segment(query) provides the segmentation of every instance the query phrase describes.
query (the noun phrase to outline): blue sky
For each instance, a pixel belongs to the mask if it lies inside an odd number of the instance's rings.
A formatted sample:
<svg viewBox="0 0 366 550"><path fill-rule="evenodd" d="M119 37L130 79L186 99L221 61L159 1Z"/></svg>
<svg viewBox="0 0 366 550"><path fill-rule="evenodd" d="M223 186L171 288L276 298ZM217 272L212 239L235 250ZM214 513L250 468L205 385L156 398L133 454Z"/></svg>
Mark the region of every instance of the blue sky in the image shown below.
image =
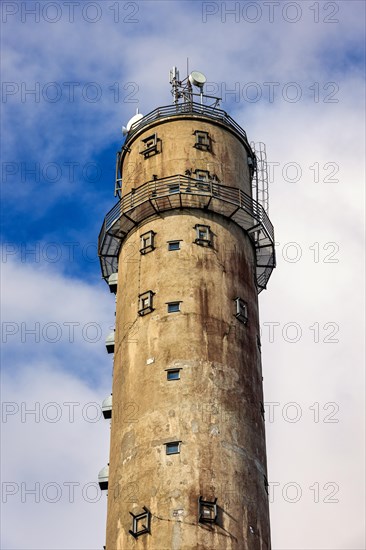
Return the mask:
<svg viewBox="0 0 366 550"><path fill-rule="evenodd" d="M223 97L222 106L246 131L250 140L265 142L274 177L270 187L270 217L275 226L278 266L260 299L265 397L277 413L271 423L267 406L268 467L274 493L271 511L274 550L358 550L364 549L363 440L364 436L363 363L364 343L363 301L364 277L364 75L365 3L360 1L316 2L221 2L160 1L98 2L2 2L2 114L1 255L3 447L2 453L3 549L100 549L104 543L106 499L87 497L100 469L109 459L109 426L102 419L92 420L93 403L99 403L110 392L112 363L103 343L114 322L114 301L100 275L95 243L105 214L113 206L115 155L124 140L120 129L138 109L145 114L159 106L171 104L169 69L175 64L185 76L187 56L190 68L205 72L209 85ZM69 482L76 482L73 502L67 490ZM25 491L33 486L40 494L40 501ZM70 421L70 402L75 403L75 421ZM52 492L61 488L59 501L52 502ZM294 423L293 415L301 410L301 417ZM35 416L24 413L33 407Z"/></svg>

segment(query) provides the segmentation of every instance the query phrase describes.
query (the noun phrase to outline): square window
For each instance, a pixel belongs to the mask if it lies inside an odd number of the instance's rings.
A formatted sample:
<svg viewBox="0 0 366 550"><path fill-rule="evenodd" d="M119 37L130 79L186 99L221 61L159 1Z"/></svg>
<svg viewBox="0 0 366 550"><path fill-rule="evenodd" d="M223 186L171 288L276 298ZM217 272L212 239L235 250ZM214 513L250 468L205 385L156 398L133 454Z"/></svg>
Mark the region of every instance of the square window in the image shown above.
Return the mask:
<svg viewBox="0 0 366 550"><path fill-rule="evenodd" d="M178 184L172 184L168 186L169 194L172 194L179 193L180 189L180 185Z"/></svg>
<svg viewBox="0 0 366 550"><path fill-rule="evenodd" d="M214 499L214 501L205 501L201 496L199 499L199 522L204 523L216 523L217 519L217 498Z"/></svg>
<svg viewBox="0 0 366 550"><path fill-rule="evenodd" d="M166 454L168 455L175 454L179 454L180 452L180 442L178 441L176 442L171 442L166 444Z"/></svg>
<svg viewBox="0 0 366 550"><path fill-rule="evenodd" d="M168 250L171 251L179 250L180 248L180 241L171 241L169 242L168 243Z"/></svg>
<svg viewBox="0 0 366 550"><path fill-rule="evenodd" d="M149 231L141 235L141 245L140 252L141 254L145 254L154 250L154 240L155 234L153 231Z"/></svg>
<svg viewBox="0 0 366 550"><path fill-rule="evenodd" d="M235 315L238 320L244 324L246 324L248 320L247 305L241 298L237 297L235 300L236 304L236 313Z"/></svg>
<svg viewBox="0 0 366 550"><path fill-rule="evenodd" d="M196 236L195 243L200 245L207 246L211 246L211 234L210 227L205 225L201 225L197 224L195 227L196 231Z"/></svg>
<svg viewBox="0 0 366 550"><path fill-rule="evenodd" d="M145 145L146 149L147 149L153 146L154 144L155 146L155 141L156 141L153 136L151 137L146 140L145 141Z"/></svg>
<svg viewBox="0 0 366 550"><path fill-rule="evenodd" d="M153 298L154 294L151 290L139 295L139 304L138 315L143 316L153 311Z"/></svg>
<svg viewBox="0 0 366 550"><path fill-rule="evenodd" d="M150 533L151 516L151 512L144 506L143 508L144 512L136 515L131 512L130 513L133 519L132 529L128 532L136 538L146 533Z"/></svg>
<svg viewBox="0 0 366 550"><path fill-rule="evenodd" d="M157 134L155 133L147 137L142 140L142 144L140 152L140 154L143 154L145 159L146 159L153 155L158 153L158 141Z"/></svg>
<svg viewBox="0 0 366 550"><path fill-rule="evenodd" d="M180 310L180 303L182 302L176 301L178 302L173 302L167 303L167 309L168 313L179 312Z"/></svg>
<svg viewBox="0 0 366 550"><path fill-rule="evenodd" d="M199 183L196 184L196 188L201 191L209 192L210 190L210 185L209 183L211 178L209 172L204 170L195 170L195 178Z"/></svg>
<svg viewBox="0 0 366 550"><path fill-rule="evenodd" d="M173 369L167 371L167 380L179 380L180 378L180 369Z"/></svg>
<svg viewBox="0 0 366 550"><path fill-rule="evenodd" d="M208 132L195 130L197 131L194 132L196 139L196 143L195 141L194 147L201 150L210 151L211 149L211 140L209 136Z"/></svg>

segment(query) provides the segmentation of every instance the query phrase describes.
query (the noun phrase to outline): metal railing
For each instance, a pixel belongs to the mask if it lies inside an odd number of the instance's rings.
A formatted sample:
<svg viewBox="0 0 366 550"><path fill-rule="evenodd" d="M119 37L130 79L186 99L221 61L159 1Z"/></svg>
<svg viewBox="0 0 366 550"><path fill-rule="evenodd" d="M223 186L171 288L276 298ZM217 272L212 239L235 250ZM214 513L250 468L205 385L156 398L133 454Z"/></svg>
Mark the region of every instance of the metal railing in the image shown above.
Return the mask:
<svg viewBox="0 0 366 550"><path fill-rule="evenodd" d="M106 278L118 269L118 254L123 241L130 231L142 221L147 218L169 210L184 208L197 208L217 213L232 220L249 234L254 244L256 255L257 285L259 292L265 287L275 265L274 234L273 226L262 206L239 188L231 187L212 181L203 181L181 175L173 176L147 182L126 194L121 199L106 215L99 235L98 248L103 278Z"/></svg>
<svg viewBox="0 0 366 550"><path fill-rule="evenodd" d="M125 143L126 145L134 135L140 130L152 122L166 117L190 115L197 115L217 121L228 127L233 129L247 144L248 142L246 132L236 123L234 119L223 110L193 102L175 104L157 108L132 125L127 135Z"/></svg>

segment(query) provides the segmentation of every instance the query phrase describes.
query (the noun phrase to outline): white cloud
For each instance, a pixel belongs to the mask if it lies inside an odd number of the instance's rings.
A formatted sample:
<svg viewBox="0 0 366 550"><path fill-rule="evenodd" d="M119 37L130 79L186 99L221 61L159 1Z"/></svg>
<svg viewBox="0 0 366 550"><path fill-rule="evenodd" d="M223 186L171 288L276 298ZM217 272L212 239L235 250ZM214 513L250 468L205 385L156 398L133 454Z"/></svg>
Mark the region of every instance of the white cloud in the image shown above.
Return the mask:
<svg viewBox="0 0 366 550"><path fill-rule="evenodd" d="M16 373L3 376L2 431L2 445L7 447L2 460L2 501L3 547L16 550L26 548L38 550L88 548L102 547L104 543L104 528L106 509L106 497L98 491L97 480L99 470L108 462L109 425L101 416L100 402L107 392L109 375L97 389L92 389L76 375L67 373L62 369L63 365L46 357L45 362L29 360L12 365Z"/></svg>
<svg viewBox="0 0 366 550"><path fill-rule="evenodd" d="M102 289L62 276L54 266L29 265L11 261L1 265L2 282L5 286L2 315L3 362L2 387L2 449L6 448L2 461L2 511L5 528L3 532L3 546L10 549L92 548L104 545L104 529L106 509L106 497L98 491L97 478L99 470L109 461L109 426L101 414L101 401L111 392L111 362L106 353L104 341L109 325L113 323L114 307L107 288ZM83 331L89 322L99 326L100 336L96 341L96 331ZM57 342L52 342L58 330L62 334ZM40 329L34 333L35 323L39 323ZM74 331L71 339L70 322ZM14 335L14 326L19 329Z"/></svg>

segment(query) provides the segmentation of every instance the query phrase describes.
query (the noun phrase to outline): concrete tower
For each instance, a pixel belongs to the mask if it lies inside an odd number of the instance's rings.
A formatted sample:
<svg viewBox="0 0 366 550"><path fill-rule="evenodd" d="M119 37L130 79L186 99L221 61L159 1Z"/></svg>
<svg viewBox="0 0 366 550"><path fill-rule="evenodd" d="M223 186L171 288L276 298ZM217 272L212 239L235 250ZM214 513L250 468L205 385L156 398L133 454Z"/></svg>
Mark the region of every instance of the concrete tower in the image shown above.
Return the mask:
<svg viewBox="0 0 366 550"><path fill-rule="evenodd" d="M260 339L257 295L265 287L275 263L273 227L262 205L253 198L253 188L257 194L257 158L247 140L246 133L229 115L217 107L218 101L203 95L204 75L195 71L182 82L175 67L171 73L174 100L172 105L159 108L145 116L135 115L127 126L125 143L117 156L116 191L121 199L106 216L99 238L99 251L103 275L116 295L116 328L107 341L107 350L114 353L113 386L113 408L110 399L103 404L104 415L111 418L111 440L109 465L99 474L101 488L108 488L108 502L106 550L147 549L161 550L206 549L270 550L270 540Z"/></svg>

